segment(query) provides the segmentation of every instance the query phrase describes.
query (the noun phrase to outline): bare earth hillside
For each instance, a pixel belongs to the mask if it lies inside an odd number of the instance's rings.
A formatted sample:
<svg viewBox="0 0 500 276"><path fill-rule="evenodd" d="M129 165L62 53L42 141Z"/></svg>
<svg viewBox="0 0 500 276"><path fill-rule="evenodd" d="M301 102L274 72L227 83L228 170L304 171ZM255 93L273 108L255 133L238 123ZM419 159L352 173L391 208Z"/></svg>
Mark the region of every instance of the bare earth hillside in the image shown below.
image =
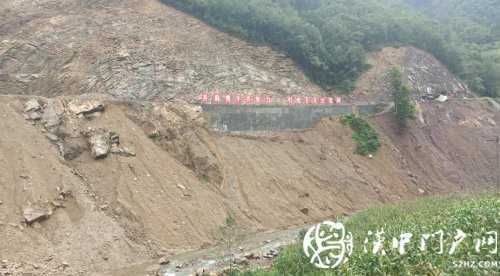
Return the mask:
<svg viewBox="0 0 500 276"><path fill-rule="evenodd" d="M2 202L0 206L1 256L7 260L7 267L16 271L32 271L47 275L100 272L142 263L161 256L214 244L215 233L229 212L234 212L241 227L248 233L303 225L338 215L349 214L375 204L395 202L422 195L490 189L494 182L490 158L494 158L494 153L483 139L498 131L499 115L486 101L450 102L445 106L433 105L423 106L425 123L416 122L410 133L401 139L391 132L391 120L383 116L372 119L384 133L382 151L372 159L354 155L350 129L335 120L325 119L312 130L292 133L272 134L268 136L219 136L204 128L199 111L181 103L105 103L105 110L95 117L76 116L70 107L86 100L60 98L51 100L39 99L45 106L41 120L33 124L23 118L23 105L28 98L3 96L0 104L2 129L0 185ZM112 131L120 137L120 147L134 153L129 155L117 152L99 160L92 159L87 133L97 133L101 129ZM24 221L28 207L47 210L47 218L28 225ZM51 125L54 106L60 106L57 125Z"/></svg>

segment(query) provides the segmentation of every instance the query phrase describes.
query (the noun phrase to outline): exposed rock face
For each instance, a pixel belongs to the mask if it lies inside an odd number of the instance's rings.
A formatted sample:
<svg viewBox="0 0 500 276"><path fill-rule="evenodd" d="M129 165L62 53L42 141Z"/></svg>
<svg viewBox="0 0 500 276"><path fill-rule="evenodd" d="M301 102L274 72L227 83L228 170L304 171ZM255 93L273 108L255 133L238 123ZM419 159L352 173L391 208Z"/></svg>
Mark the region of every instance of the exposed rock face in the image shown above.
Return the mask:
<svg viewBox="0 0 500 276"><path fill-rule="evenodd" d="M320 95L322 90L310 82L291 60L283 54L264 46L252 46L240 40L218 31L193 18L155 0L131 0L123 1L95 0L91 1L77 0L49 0L25 1L4 0L0 5L0 93L17 94L34 94L44 96L97 93L110 95L123 99L168 99L174 96L193 99L202 92L215 90L251 94L284 95L289 94Z"/></svg>

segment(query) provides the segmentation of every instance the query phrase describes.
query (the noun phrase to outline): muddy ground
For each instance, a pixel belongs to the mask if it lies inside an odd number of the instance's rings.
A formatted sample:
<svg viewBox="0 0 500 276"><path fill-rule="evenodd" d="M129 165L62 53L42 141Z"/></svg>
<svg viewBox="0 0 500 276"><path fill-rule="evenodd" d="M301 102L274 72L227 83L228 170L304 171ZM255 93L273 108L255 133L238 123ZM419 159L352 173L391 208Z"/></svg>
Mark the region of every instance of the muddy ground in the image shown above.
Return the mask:
<svg viewBox="0 0 500 276"><path fill-rule="evenodd" d="M387 115L370 119L381 133L382 149L373 159L354 155L351 130L336 119L324 119L312 129L298 132L261 135L220 135L204 127L204 121L199 110L181 102L165 103L139 103L102 100L105 110L82 116L74 113L70 106L87 103L85 98L38 99L43 108L41 120L26 120L25 104L30 97L4 96L0 104L0 121L2 132L0 143L0 201L0 231L4 237L0 242L0 253L9 271L38 273L44 275L84 275L94 272L113 271L182 252L214 246L218 230L229 213L234 213L243 232L247 234L302 226L333 217L347 215L374 205L402 201L422 196L460 192L485 191L494 187L494 151L486 139L498 131L499 113L487 100L454 101L422 104L423 121L415 120L409 132L403 135L394 133L391 119ZM129 155L118 152L97 160L92 155L88 135L103 129L119 135L119 147L133 153ZM26 224L25 211L28 207L50 209L50 215L32 224ZM55 113L57 126L52 125Z"/></svg>

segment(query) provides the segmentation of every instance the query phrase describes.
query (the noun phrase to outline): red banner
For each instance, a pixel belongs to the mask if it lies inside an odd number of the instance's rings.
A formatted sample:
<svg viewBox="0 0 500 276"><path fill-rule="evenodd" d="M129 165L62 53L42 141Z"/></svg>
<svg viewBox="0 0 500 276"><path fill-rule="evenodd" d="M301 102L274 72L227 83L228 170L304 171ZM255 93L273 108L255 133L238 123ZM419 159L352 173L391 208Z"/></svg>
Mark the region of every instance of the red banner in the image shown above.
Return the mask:
<svg viewBox="0 0 500 276"><path fill-rule="evenodd" d="M199 102L203 104L213 104L236 105L263 105L282 104L295 105L327 105L342 104L342 99L338 96L334 98L330 97L319 97L297 96L289 96L286 101L278 100L280 101L275 102L275 99L269 96L250 96L230 95L226 95L222 96L217 93L211 94L207 93L203 93L198 97Z"/></svg>

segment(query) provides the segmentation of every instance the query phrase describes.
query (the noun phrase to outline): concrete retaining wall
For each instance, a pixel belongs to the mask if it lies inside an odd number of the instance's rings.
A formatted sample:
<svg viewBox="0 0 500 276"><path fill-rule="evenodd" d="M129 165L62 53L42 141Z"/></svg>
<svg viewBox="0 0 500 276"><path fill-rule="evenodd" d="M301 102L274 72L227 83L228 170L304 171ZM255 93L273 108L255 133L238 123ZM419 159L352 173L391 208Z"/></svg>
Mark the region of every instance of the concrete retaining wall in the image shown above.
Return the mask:
<svg viewBox="0 0 500 276"><path fill-rule="evenodd" d="M338 117L355 113L362 115L367 115L374 114L378 110L377 105L369 104L365 105L355 105L313 106L261 106L213 105L201 105L206 119L212 129L223 132L262 131L277 131L298 130L311 128L321 119L327 117Z"/></svg>

